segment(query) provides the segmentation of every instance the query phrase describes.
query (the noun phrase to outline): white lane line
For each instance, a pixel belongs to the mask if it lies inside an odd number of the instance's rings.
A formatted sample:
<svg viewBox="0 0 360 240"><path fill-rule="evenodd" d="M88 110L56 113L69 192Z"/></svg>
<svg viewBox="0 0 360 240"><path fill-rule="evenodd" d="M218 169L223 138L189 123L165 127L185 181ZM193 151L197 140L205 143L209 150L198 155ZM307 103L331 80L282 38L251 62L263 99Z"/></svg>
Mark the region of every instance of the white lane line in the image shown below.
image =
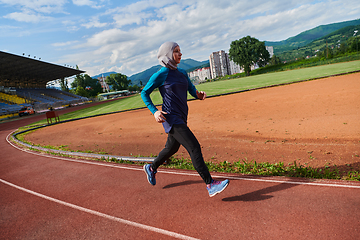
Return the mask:
<svg viewBox="0 0 360 240"><path fill-rule="evenodd" d="M190 240L197 240L199 239L180 234L162 229L146 225L131 221L123 219L109 215L96 211L79 206L63 201L44 195L25 188L16 185L6 181L0 178L0 182L17 189L36 196L65 206L84 212L101 217L114 221L124 224L150 231L165 235L179 239Z"/></svg>
<svg viewBox="0 0 360 240"><path fill-rule="evenodd" d="M242 177L230 176L222 175L212 174L212 177L217 178L224 178L237 180L252 181L262 182L275 183L282 183L298 185L322 186L325 187L334 187L351 188L360 189L360 185L337 184L326 183L308 182L295 181L285 180L280 180L268 179L260 178ZM198 174L197 173L191 174L193 173L177 172L169 170L165 170L161 169L163 170L158 170L158 172L177 175L198 176Z"/></svg>
<svg viewBox="0 0 360 240"><path fill-rule="evenodd" d="M360 185L355 185L356 183L353 185L349 184L322 183L316 182L307 182L299 181L281 180L267 179L259 177L260 178L242 177L228 176L212 174L213 177L234 179L235 180L240 180L260 182L277 183L285 183L299 185L319 186L328 187L334 187L349 188L360 189ZM107 167L123 169L139 171L143 171L143 168L130 167L118 165L112 165L105 163L85 161L83 160L78 160L61 157L54 156L41 154L24 149L21 148L11 142L8 138L13 133L10 133L6 139L10 145L19 150L23 151L27 153L59 160L87 164L100 166ZM198 176L198 173L181 172L181 170L174 171L170 170L163 169L159 169L157 173L162 173L178 175L193 176Z"/></svg>

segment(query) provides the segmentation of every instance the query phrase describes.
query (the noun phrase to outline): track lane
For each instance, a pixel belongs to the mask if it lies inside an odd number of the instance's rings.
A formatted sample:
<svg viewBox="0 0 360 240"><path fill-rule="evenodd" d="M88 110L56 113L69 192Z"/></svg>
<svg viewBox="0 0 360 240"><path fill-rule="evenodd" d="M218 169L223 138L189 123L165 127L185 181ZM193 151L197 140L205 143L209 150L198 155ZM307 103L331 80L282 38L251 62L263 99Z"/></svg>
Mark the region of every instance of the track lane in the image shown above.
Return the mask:
<svg viewBox="0 0 360 240"><path fill-rule="evenodd" d="M239 178L235 175L231 175L232 180L226 191L213 198L209 198L204 185L196 173L185 171L158 172L158 184L154 187L149 185L141 168L135 170L118 168L109 163L102 165L87 164L86 162L72 162L31 154L17 150L8 144L4 138L14 129L9 126L6 131L0 131L2 154L0 165L0 178L6 181L50 197L119 218L201 239L265 239L355 239L359 237L360 215L360 189L352 188L296 184L296 179L272 178ZM155 239L168 239L168 236L136 228L76 210L24 192L2 183L0 187L1 197L0 204L1 208L0 235L9 238L29 239L34 238L90 238ZM321 184L342 185L339 181L320 181ZM356 183L348 186L360 186Z"/></svg>

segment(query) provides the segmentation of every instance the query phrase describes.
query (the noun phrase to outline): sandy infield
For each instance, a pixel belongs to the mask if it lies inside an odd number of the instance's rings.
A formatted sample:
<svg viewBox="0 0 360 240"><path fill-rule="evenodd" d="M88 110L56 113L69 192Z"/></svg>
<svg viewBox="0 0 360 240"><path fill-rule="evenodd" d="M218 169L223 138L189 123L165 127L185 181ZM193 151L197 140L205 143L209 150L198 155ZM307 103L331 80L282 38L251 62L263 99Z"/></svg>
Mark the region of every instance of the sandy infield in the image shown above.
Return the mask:
<svg viewBox="0 0 360 240"><path fill-rule="evenodd" d="M227 161L231 162L242 160L273 163L277 162L306 164L313 167L323 167L327 164L340 166L354 167L359 170L360 160L360 73L334 77L224 96L209 98L204 101L197 100L189 102L189 115L188 124L198 139L202 147L204 157L206 161ZM122 156L144 156L157 155L165 144L167 135L165 134L161 124L156 123L150 111L146 109L114 114L55 125L38 130L27 135L25 139L30 142L41 145L64 146L72 150L99 152ZM176 156L187 158L190 156L182 146Z"/></svg>

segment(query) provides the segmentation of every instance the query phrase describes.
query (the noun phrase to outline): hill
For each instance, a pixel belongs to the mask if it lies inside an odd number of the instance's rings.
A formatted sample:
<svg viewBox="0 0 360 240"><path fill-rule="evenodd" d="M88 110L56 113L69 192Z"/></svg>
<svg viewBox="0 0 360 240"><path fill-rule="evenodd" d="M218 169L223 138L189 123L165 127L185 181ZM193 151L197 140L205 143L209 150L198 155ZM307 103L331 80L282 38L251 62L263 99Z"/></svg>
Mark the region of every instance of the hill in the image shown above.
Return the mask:
<svg viewBox="0 0 360 240"><path fill-rule="evenodd" d="M202 63L204 64L194 67L190 68L186 70L188 73L197 69L205 68L206 67L210 67L210 63L209 60L204 61Z"/></svg>
<svg viewBox="0 0 360 240"><path fill-rule="evenodd" d="M132 85L144 86L147 82L151 76L153 74L158 71L161 67L161 65L156 65L144 71L133 75L128 78L132 81Z"/></svg>
<svg viewBox="0 0 360 240"><path fill-rule="evenodd" d="M282 41L274 42L269 41L265 41L265 46L274 46L274 54L278 56L279 55L284 52L302 47L314 41L342 28L350 26L359 25L360 23L360 19L355 20L336 23L325 25L321 25L312 29L303 32L295 36Z"/></svg>
<svg viewBox="0 0 360 240"><path fill-rule="evenodd" d="M334 52L339 51L343 51L344 47L349 39L354 36L354 31L360 29L360 24L353 26L348 26L337 30L331 33L317 39L304 46L291 50L286 51L281 53L277 55L282 61L289 61L297 59L295 58L309 57L313 57L319 53L323 53L327 46L327 54L331 56Z"/></svg>

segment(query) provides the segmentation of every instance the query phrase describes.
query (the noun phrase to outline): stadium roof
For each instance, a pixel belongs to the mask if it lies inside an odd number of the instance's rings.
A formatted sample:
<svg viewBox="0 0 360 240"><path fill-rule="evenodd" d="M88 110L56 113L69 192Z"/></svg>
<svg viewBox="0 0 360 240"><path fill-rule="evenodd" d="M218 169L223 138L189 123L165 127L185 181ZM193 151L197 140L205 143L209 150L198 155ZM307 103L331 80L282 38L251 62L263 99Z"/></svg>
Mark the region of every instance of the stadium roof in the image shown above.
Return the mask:
<svg viewBox="0 0 360 240"><path fill-rule="evenodd" d="M11 87L18 87L35 88L33 87L45 88L47 82L54 80L79 74L86 72L84 71L67 67L44 62L39 60L30 58L28 57L20 56L0 51L0 86Z"/></svg>

